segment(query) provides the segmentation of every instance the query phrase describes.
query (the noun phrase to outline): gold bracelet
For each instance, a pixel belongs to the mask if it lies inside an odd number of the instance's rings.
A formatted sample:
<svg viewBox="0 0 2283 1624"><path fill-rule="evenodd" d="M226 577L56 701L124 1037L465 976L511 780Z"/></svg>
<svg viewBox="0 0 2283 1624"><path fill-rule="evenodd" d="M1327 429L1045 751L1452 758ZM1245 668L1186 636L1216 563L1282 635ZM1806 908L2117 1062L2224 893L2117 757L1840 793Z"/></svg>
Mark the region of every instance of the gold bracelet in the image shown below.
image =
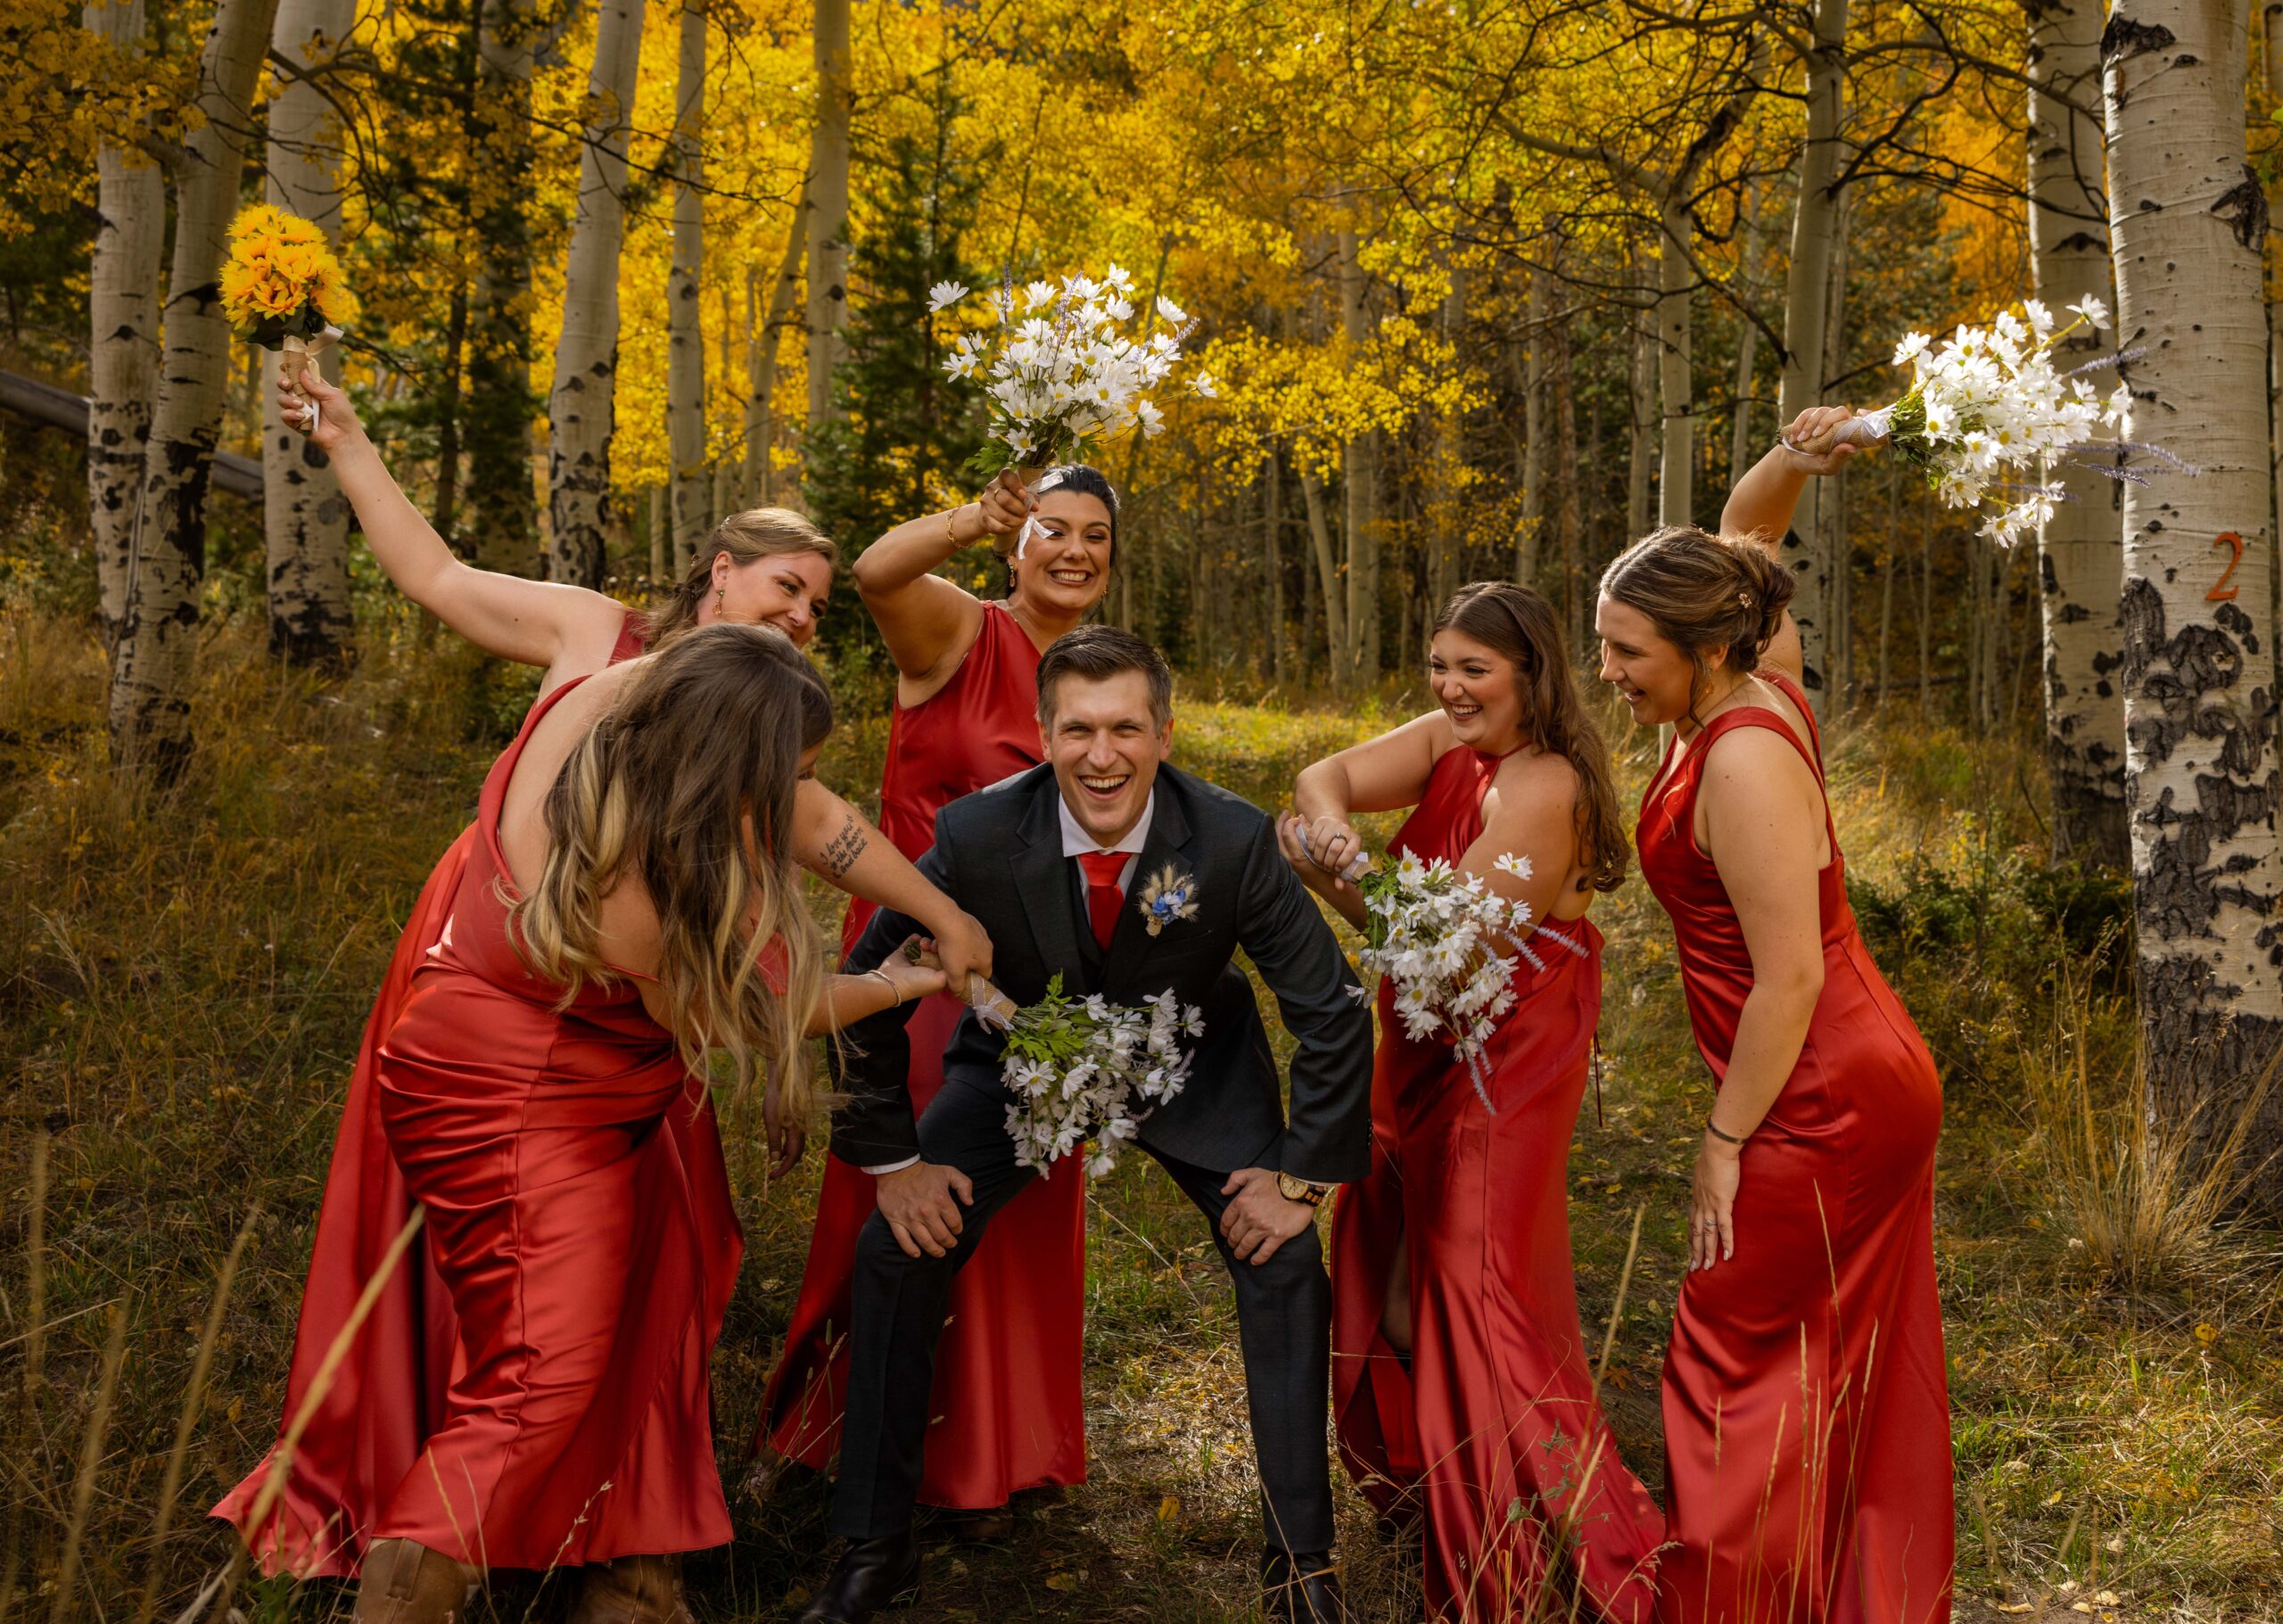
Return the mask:
<svg viewBox="0 0 2283 1624"><path fill-rule="evenodd" d="M956 515L966 504L961 505L945 512L946 524L946 540L948 545L955 548L961 545L956 532Z"/></svg>

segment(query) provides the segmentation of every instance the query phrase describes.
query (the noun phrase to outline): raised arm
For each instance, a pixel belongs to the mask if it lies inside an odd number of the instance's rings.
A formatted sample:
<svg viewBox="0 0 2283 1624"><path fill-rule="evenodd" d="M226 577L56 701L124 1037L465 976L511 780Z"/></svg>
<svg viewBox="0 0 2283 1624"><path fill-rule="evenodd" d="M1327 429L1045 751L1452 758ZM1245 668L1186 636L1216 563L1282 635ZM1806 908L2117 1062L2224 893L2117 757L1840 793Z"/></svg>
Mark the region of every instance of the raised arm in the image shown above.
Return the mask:
<svg viewBox="0 0 2283 1624"><path fill-rule="evenodd" d="M1809 477L1837 474L1858 452L1856 445L1842 444L1826 455L1812 457L1791 450L1779 442L1743 474L1732 490L1720 518L1720 533L1732 539L1753 540L1776 556L1791 527L1799 499ZM1762 659L1798 680L1804 680L1804 655L1796 625L1787 610ZM1856 415L1850 407L1813 407L1801 413L1784 432L1784 438L1798 444Z"/></svg>
<svg viewBox="0 0 2283 1624"><path fill-rule="evenodd" d="M436 615L446 626L490 655L548 670L548 686L606 665L628 612L618 601L582 588L530 580L474 568L457 558L392 480L342 392L311 371L304 375L304 388L315 409L308 439L328 457L342 490L355 509L365 540L382 570L405 596ZM280 400L289 423L298 422L304 405L292 391L281 388Z"/></svg>
<svg viewBox="0 0 2283 1624"><path fill-rule="evenodd" d="M917 691L906 694L906 704L917 703L940 688L973 643L980 629L983 606L971 593L932 573L958 551L986 537L1014 537L1034 503L1013 471L1001 472L977 501L905 522L885 533L860 556L852 571L861 599L878 624L901 676Z"/></svg>
<svg viewBox="0 0 2283 1624"><path fill-rule="evenodd" d="M1292 796L1298 828L1287 822L1277 831L1280 847L1305 883L1360 927L1362 913L1361 897L1342 876L1355 857L1367 848L1349 820L1356 813L1391 810L1417 804L1431 777L1436 761L1453 743L1448 720L1438 707L1376 738L1304 768L1296 779Z"/></svg>

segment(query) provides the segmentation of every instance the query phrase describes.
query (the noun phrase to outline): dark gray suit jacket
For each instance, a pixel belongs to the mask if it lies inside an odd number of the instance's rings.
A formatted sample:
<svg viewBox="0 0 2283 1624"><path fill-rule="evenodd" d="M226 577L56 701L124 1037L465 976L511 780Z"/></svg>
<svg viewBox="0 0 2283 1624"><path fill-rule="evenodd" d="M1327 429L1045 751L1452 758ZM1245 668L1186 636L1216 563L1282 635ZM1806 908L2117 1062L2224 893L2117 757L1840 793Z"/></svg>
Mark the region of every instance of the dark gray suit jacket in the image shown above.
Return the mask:
<svg viewBox="0 0 2283 1624"><path fill-rule="evenodd" d="M1062 853L1057 781L1045 765L944 806L919 870L982 923L993 943L996 985L1019 1005L1036 1002L1059 970L1066 990L1132 1004L1171 988L1183 1004L1201 1007L1206 1026L1184 1092L1146 1119L1139 1134L1144 1145L1212 1172L1265 1165L1320 1183L1360 1180L1369 1169L1372 1030L1355 976L1312 897L1279 853L1270 817L1239 796L1168 765L1158 768L1151 826L1106 958L1088 928L1077 864ZM832 1152L861 1166L905 1159L919 1150L908 1088L910 1004L852 1026L837 1077L847 1101L835 1112ZM1001 1096L1001 1040L970 1012L961 1018L944 1058L946 1084ZM1138 891L1168 862L1195 876L1198 913L1150 936L1138 907ZM1288 1123L1268 1042L1249 981L1232 961L1240 946L1259 970L1298 1045L1291 1065ZM919 927L885 910L874 918L847 960L853 972L875 967Z"/></svg>

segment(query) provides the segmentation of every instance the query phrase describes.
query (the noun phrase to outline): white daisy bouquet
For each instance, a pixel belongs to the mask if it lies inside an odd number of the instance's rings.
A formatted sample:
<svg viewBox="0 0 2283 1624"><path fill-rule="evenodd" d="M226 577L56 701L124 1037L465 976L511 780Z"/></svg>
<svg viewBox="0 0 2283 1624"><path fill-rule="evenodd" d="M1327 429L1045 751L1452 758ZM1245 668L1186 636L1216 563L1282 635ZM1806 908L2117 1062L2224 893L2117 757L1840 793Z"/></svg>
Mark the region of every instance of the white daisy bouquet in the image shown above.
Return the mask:
<svg viewBox="0 0 2283 1624"><path fill-rule="evenodd" d="M1001 1078L1017 1101L1007 1108L1006 1126L1015 1142L1018 1164L1050 1175L1051 1165L1092 1136L1095 1149L1085 1163L1088 1174L1098 1178L1110 1171L1123 1145L1134 1137L1149 1113L1183 1092L1191 1060L1179 1040L1204 1033L1201 1010L1180 1006L1170 990L1136 1007L1112 1003L1096 994L1076 1000L1065 995L1059 973L1038 1002L1015 1010L1001 997L997 1012L985 1016L1007 1030Z"/></svg>
<svg viewBox="0 0 2283 1624"><path fill-rule="evenodd" d="M990 435L969 471L985 478L1003 466L1030 466L1084 459L1099 442L1138 428L1147 437L1160 432L1163 415L1146 394L1169 378L1194 323L1173 301L1161 295L1138 324L1131 274L1114 263L1100 279L1078 274L1017 286L1007 279L986 297L996 323L988 332L961 334L943 366L952 377L981 380L988 404ZM954 281L930 289L930 314L959 304L971 290ZM1216 386L1201 370L1190 380L1192 392L1210 399Z"/></svg>
<svg viewBox="0 0 2283 1624"><path fill-rule="evenodd" d="M1913 385L1899 401L1841 425L1798 450L1820 456L1840 443L1888 443L1896 455L1925 471L1929 486L1949 508L1973 509L1994 495L1997 502L1980 532L2004 546L2032 533L2050 515L2061 491L2035 479L2046 460L2093 448L2094 431L2110 425L2129 433L2129 392L2122 383L2104 402L2079 374L2116 363L2109 357L2067 375L2054 367L2054 346L2083 326L2104 331L2109 324L2102 301L2089 298L2066 309L2075 319L2062 327L2037 300L2024 302L2022 317L2002 310L1987 327L1960 326L1937 348L1928 334L1911 332L1898 344L1893 359L1914 367Z"/></svg>
<svg viewBox="0 0 2283 1624"><path fill-rule="evenodd" d="M1518 960L1545 968L1532 944L1545 941L1582 956L1584 946L1547 928L1532 932L1533 913L1527 903L1500 897L1480 876L1464 875L1444 858L1425 861L1405 850L1392 867L1372 868L1368 856L1359 854L1342 873L1362 894L1366 913L1365 944L1357 957L1364 969L1385 977L1393 987L1395 1012L1414 1042L1446 1039L1467 1068L1479 1099L1492 1112L1484 1054L1498 1022L1517 1002L1512 985ZM1505 853L1495 860L1495 869L1526 880L1533 873L1529 859ZM1301 844L1306 845L1305 824L1299 824Z"/></svg>

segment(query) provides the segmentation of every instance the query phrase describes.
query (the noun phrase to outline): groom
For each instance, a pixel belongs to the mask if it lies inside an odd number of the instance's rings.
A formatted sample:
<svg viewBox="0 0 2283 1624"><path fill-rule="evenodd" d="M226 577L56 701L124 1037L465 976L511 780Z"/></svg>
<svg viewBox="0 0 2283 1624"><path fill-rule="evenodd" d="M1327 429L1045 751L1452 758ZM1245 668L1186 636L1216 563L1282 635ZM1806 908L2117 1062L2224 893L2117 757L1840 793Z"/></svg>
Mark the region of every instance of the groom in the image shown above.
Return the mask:
<svg viewBox="0 0 2283 1624"><path fill-rule="evenodd" d="M1058 971L1067 991L1132 1004L1166 990L1203 1009L1205 1026L1184 1092L1145 1120L1137 1138L1209 1220L1234 1286L1264 1510L1265 1607L1270 1618L1319 1624L1346 1618L1330 1554L1333 1531L1327 1447L1330 1290L1313 1219L1331 1185L1368 1170L1372 1028L1351 971L1315 903L1279 854L1270 818L1238 796L1165 764L1172 738L1171 673L1154 647L1120 629L1091 624L1051 644L1036 670L1046 764L944 807L920 870L989 930L1000 988L1019 1004L1037 1001ZM929 1414L933 1363L952 1279L997 1210L1037 1174L1017 1165L1001 1080L1001 1041L969 1011L944 1053L944 1084L916 1125L906 1090L908 1007L854 1026L831 1151L876 1176L878 1208L857 1243L846 1409L832 1527L851 1542L802 1624L856 1624L917 1589L920 1555L911 1525ZM1252 959L1295 1039L1289 1123L1251 986L1231 960L1240 946ZM1166 868L1190 878L1196 912L1150 933L1137 893ZM876 966L918 927L883 911L855 946L850 969ZM1053 1166L1056 1178L1085 1176L1076 1155Z"/></svg>

